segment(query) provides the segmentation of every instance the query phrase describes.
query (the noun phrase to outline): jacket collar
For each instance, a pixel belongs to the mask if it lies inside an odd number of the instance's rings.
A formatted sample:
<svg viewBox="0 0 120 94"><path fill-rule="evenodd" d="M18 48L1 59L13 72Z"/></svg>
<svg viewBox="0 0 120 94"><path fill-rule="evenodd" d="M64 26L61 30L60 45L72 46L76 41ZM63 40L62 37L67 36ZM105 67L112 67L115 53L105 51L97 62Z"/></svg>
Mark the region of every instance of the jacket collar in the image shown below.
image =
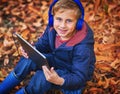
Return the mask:
<svg viewBox="0 0 120 94"><path fill-rule="evenodd" d="M86 37L87 33L87 27L85 23L84 23L82 28L79 32L78 30L77 32L66 44L66 46L73 46L79 43Z"/></svg>

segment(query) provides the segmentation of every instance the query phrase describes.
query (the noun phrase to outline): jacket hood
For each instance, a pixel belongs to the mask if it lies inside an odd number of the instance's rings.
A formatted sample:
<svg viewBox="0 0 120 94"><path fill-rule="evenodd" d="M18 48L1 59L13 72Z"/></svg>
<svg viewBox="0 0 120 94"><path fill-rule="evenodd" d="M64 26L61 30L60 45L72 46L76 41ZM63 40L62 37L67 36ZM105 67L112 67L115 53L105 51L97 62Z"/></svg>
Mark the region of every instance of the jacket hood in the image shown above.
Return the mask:
<svg viewBox="0 0 120 94"><path fill-rule="evenodd" d="M83 27L83 28L74 35L66 44L66 46L73 46L79 43L93 43L94 41L93 37L93 33L91 29L90 28L87 23L84 22Z"/></svg>

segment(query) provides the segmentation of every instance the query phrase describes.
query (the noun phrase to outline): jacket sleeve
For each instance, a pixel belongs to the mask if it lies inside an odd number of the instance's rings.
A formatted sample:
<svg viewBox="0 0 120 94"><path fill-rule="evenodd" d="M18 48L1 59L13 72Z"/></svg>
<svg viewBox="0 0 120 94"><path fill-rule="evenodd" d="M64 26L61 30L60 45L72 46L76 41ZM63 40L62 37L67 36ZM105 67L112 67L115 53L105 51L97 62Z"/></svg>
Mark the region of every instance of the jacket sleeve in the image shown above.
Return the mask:
<svg viewBox="0 0 120 94"><path fill-rule="evenodd" d="M48 26L41 37L39 38L38 39L38 40L35 44L35 48L43 54L44 54L47 59L47 60L49 63L50 68L52 65L54 67L53 61L54 63L53 59L54 61L53 57L53 53L52 55L49 43L49 38L48 34L50 29L49 26Z"/></svg>
<svg viewBox="0 0 120 94"><path fill-rule="evenodd" d="M86 82L86 81L90 80L90 79L92 75L94 70L94 66L95 60L94 51L93 51L87 47L78 47L80 46L76 47L73 54L73 58L72 63L73 63L72 67L71 72L63 76L62 76L65 80L64 84L61 86L66 89L70 89L72 90L81 88L85 86Z"/></svg>
<svg viewBox="0 0 120 94"><path fill-rule="evenodd" d="M35 48L41 52L43 53L47 53L50 49L49 42L48 34L49 30L50 30L48 26L47 27L43 34L40 38L38 38L37 42L35 44Z"/></svg>

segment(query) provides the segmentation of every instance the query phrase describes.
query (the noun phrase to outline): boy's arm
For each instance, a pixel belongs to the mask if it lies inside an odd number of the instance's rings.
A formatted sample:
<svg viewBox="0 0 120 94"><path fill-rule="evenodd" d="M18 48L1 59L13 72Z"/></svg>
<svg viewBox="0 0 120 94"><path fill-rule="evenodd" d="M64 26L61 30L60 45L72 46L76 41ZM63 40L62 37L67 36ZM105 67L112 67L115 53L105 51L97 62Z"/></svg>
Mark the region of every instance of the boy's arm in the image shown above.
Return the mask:
<svg viewBox="0 0 120 94"><path fill-rule="evenodd" d="M54 68L53 59L53 53L52 55L51 50L49 42L49 34L51 31L50 32L50 28L48 25L47 27L43 34L39 39L38 37L38 41L34 44L36 45L34 45L37 50L44 54L47 59L47 60L49 63L50 68L52 65Z"/></svg>
<svg viewBox="0 0 120 94"><path fill-rule="evenodd" d="M87 81L90 80L94 70L94 66L95 60L94 51L93 53L92 49L86 48L81 49L78 47L77 49L79 50L75 50L74 55L73 61L72 61L73 63L71 71L72 72L63 76L61 77L63 77L65 81L63 85L62 86L63 88L68 89L78 89L84 87Z"/></svg>

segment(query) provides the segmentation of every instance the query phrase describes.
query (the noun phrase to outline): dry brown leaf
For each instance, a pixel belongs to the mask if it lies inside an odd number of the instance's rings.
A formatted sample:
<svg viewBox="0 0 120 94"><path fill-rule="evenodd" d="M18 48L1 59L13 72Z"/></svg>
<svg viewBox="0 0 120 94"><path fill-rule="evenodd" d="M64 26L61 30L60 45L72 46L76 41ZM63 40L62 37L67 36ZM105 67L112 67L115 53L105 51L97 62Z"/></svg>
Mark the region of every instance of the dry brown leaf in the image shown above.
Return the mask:
<svg viewBox="0 0 120 94"><path fill-rule="evenodd" d="M109 82L111 81L104 76L105 82L104 87L103 85L104 89L107 89L109 86Z"/></svg>
<svg viewBox="0 0 120 94"><path fill-rule="evenodd" d="M4 63L5 67L9 62L9 58L7 54L4 59Z"/></svg>
<svg viewBox="0 0 120 94"><path fill-rule="evenodd" d="M41 11L36 9L32 6L28 6L28 9L36 14L40 16L42 16Z"/></svg>
<svg viewBox="0 0 120 94"><path fill-rule="evenodd" d="M0 81L1 83L4 79L4 77L1 77L1 71L0 74Z"/></svg>
<svg viewBox="0 0 120 94"><path fill-rule="evenodd" d="M104 76L99 79L101 80L99 80L97 85L99 86L97 87L101 86L105 89L109 87L109 84L110 80L108 79Z"/></svg>
<svg viewBox="0 0 120 94"><path fill-rule="evenodd" d="M100 7L101 0L94 0L94 10L96 14L98 11L99 5Z"/></svg>
<svg viewBox="0 0 120 94"><path fill-rule="evenodd" d="M103 94L103 90L100 88L92 87L92 89L91 87L89 91L92 93L90 94L97 94L99 92L101 94Z"/></svg>
<svg viewBox="0 0 120 94"><path fill-rule="evenodd" d="M22 37L27 40L29 39L30 31L29 29L26 29L22 31L21 34Z"/></svg>
<svg viewBox="0 0 120 94"><path fill-rule="evenodd" d="M113 70L114 70L109 64L101 63L97 63L96 66L97 69L107 71L105 72L109 72Z"/></svg>
<svg viewBox="0 0 120 94"><path fill-rule="evenodd" d="M44 23L46 26L48 22L47 18L48 20L48 9L47 7L46 11L43 12L42 17L44 21Z"/></svg>
<svg viewBox="0 0 120 94"><path fill-rule="evenodd" d="M113 62L115 58L107 56L96 56L96 60L99 61L104 61L109 62Z"/></svg>
<svg viewBox="0 0 120 94"><path fill-rule="evenodd" d="M2 4L3 3L7 2L7 0L1 0Z"/></svg>
<svg viewBox="0 0 120 94"><path fill-rule="evenodd" d="M120 42L118 42L116 43L104 44L100 44L96 43L95 46L97 49L98 47L100 51L103 51L111 49L115 47L120 47Z"/></svg>
<svg viewBox="0 0 120 94"><path fill-rule="evenodd" d="M120 63L120 61L117 57L110 65L114 68L116 69L116 65Z"/></svg>
<svg viewBox="0 0 120 94"><path fill-rule="evenodd" d="M10 41L6 39L4 39L3 43L4 47L7 47L5 48L10 47L14 44L14 41Z"/></svg>

